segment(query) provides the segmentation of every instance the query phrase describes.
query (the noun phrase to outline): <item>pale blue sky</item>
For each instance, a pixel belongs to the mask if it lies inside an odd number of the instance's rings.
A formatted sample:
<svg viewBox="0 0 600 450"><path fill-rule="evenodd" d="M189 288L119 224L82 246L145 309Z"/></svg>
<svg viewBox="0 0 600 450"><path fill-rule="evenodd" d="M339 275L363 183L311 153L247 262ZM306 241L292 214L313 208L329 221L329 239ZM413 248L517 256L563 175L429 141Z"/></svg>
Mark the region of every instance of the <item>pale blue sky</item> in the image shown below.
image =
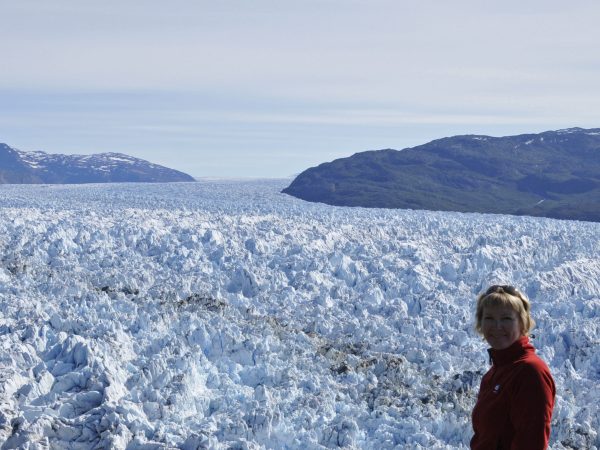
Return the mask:
<svg viewBox="0 0 600 450"><path fill-rule="evenodd" d="M85 154L110 151L126 153L199 176L238 177L286 177L326 161L369 149L392 148L401 149L453 134L507 135L571 127L600 127L600 26L600 1L510 0L499 1L257 0L174 1L0 0L0 141L22 150Z"/></svg>

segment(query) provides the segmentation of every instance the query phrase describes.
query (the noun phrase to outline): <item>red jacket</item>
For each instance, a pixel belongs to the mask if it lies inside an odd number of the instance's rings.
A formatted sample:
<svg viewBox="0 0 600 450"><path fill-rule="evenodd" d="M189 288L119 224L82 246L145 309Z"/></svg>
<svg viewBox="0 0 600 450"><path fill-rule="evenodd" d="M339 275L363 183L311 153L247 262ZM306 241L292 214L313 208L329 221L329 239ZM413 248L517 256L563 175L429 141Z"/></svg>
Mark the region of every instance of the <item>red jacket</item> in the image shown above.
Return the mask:
<svg viewBox="0 0 600 450"><path fill-rule="evenodd" d="M535 354L535 350L527 337L522 337L506 349L500 350L488 349L493 364L491 368L482 378L478 399L472 414L473 429L475 433L470 444L472 450L543 450L547 448L550 432L550 425L555 395L555 383L546 364Z"/></svg>

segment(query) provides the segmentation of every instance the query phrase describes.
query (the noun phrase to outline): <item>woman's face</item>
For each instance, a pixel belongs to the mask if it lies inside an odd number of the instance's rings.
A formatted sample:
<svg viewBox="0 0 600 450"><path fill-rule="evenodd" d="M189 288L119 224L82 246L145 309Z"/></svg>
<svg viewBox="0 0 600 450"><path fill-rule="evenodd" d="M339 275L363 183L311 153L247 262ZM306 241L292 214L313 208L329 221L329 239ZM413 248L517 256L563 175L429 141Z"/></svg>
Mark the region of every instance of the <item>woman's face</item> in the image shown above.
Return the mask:
<svg viewBox="0 0 600 450"><path fill-rule="evenodd" d="M484 337L490 346L494 349L499 350L507 348L520 338L523 334L522 326L517 313L514 309L509 306L496 305L498 306L485 307L483 310L482 323L482 329Z"/></svg>

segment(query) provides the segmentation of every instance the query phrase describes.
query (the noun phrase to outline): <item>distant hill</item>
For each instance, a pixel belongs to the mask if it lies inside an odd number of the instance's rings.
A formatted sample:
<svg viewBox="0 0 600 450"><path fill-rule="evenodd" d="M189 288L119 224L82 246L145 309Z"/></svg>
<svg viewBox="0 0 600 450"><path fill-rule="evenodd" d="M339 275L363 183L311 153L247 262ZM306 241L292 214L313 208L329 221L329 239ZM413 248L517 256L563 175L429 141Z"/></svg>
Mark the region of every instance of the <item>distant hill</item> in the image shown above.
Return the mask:
<svg viewBox="0 0 600 450"><path fill-rule="evenodd" d="M193 177L182 172L151 163L147 161L118 153L105 153L89 155L72 155L50 154L41 151L27 152L17 150L5 144L0 143L0 183L25 184L65 184L88 183L131 182L163 182L194 181Z"/></svg>
<svg viewBox="0 0 600 450"><path fill-rule="evenodd" d="M563 130L503 137L464 135L435 140L423 145L398 151L390 149L362 152L308 169L297 176L283 192L305 200L333 205L417 209L526 215L600 222L600 129L571 128Z"/></svg>

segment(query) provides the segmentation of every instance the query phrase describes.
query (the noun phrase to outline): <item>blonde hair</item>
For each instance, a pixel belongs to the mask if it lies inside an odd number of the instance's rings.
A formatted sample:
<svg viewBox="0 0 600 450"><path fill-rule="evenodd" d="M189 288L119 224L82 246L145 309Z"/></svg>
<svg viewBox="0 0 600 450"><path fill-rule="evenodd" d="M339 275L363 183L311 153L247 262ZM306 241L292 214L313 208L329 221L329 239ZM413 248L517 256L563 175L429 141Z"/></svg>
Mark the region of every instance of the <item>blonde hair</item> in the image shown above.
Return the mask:
<svg viewBox="0 0 600 450"><path fill-rule="evenodd" d="M475 329L479 334L483 335L482 328L483 314L485 307L506 306L511 307L518 315L523 335L528 335L535 323L530 314L530 303L527 297L517 289L509 285L494 285L478 296L477 300Z"/></svg>

